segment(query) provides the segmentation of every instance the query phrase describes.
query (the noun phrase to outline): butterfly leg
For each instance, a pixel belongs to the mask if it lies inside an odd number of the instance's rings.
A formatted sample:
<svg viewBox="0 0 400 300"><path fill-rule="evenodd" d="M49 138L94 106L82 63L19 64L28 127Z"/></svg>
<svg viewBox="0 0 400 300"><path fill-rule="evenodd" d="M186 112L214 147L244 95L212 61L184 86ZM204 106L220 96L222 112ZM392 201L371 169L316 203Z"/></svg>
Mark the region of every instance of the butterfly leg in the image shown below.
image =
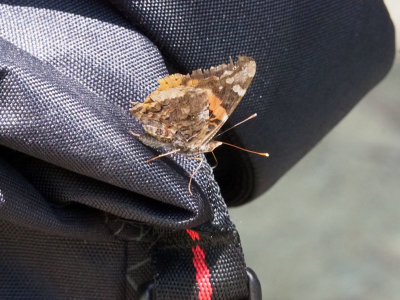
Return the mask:
<svg viewBox="0 0 400 300"><path fill-rule="evenodd" d="M199 165L197 167L193 173L192 173L190 177L188 186L188 190L191 196L192 195L193 195L191 191L191 183L193 178L199 170L204 160L203 158L199 157L193 157L191 158L199 161L200 161Z"/></svg>
<svg viewBox="0 0 400 300"><path fill-rule="evenodd" d="M180 149L177 149L173 150L169 152L161 154L150 159L146 161L148 163L159 158L170 155L176 153L180 151Z"/></svg>
<svg viewBox="0 0 400 300"><path fill-rule="evenodd" d="M211 151L211 153L214 159L215 163L212 167L212 169L215 169L218 165L218 161L213 151Z"/></svg>
<svg viewBox="0 0 400 300"><path fill-rule="evenodd" d="M139 135L141 134L138 134L132 131L129 132L129 133L134 136L137 137L141 136Z"/></svg>
<svg viewBox="0 0 400 300"><path fill-rule="evenodd" d="M144 144L154 148L154 147L163 146L165 145L162 143L161 143L152 137L147 134L138 134L132 131L129 132L129 133L134 136L138 138ZM178 149L176 149L169 152L161 154L146 161L148 163L159 158L170 155L181 151Z"/></svg>

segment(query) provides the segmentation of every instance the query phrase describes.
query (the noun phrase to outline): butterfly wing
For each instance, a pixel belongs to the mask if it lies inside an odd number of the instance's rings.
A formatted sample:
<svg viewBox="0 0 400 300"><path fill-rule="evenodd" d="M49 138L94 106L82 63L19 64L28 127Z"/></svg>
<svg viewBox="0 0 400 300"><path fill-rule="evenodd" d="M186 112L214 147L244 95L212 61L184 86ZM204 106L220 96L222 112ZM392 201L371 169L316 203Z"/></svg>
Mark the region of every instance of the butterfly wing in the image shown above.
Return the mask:
<svg viewBox="0 0 400 300"><path fill-rule="evenodd" d="M255 74L256 66L255 61L249 57L239 57L235 66L231 60L230 65L222 64L204 71L200 70L193 71L191 75L174 74L159 80L160 87L150 95L143 103L133 102L133 107L129 111L141 122L146 133L173 149L179 149L183 152L190 153L197 153L206 152L205 145L209 143L234 110L244 95Z"/></svg>
<svg viewBox="0 0 400 300"><path fill-rule="evenodd" d="M229 65L223 64L219 66L203 72L204 79L200 82L198 86L210 90L208 97L210 117L206 135L202 141L203 145L207 144L213 138L236 108L246 92L251 82L255 75L256 69L256 62L250 57L239 56L235 66L231 61ZM192 80L201 76L197 70L192 75Z"/></svg>
<svg viewBox="0 0 400 300"><path fill-rule="evenodd" d="M134 107L129 111L141 122L146 133L173 149L181 149L182 152L188 152L197 144L193 141L201 141L207 133L207 128L209 117L207 92L202 89L186 85L180 85L163 89L161 87L147 98L144 103L133 103Z"/></svg>

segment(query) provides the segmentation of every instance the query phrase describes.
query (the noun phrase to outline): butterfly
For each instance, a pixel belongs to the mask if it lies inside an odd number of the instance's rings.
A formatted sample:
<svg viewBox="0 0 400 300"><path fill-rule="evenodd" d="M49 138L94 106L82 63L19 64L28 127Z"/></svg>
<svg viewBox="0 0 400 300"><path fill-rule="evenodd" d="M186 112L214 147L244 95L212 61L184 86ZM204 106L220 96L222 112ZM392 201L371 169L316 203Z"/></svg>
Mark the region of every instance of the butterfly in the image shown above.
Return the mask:
<svg viewBox="0 0 400 300"><path fill-rule="evenodd" d="M256 63L252 57L239 56L235 65L230 57L230 64L223 64L204 70L198 69L187 75L179 74L173 74L159 80L159 88L148 96L143 103L139 102L130 102L133 106L130 110L131 114L143 124L144 134L130 133L135 136L144 144L152 148L166 148L171 150L148 160L149 162L158 158L176 153L180 153L200 161L199 165L190 177L188 189L191 195L191 181L203 162L203 158L198 156L203 153L211 152L222 144L226 144L244 150L237 146L213 139L235 109L245 94L256 73ZM255 153L267 156L269 154L249 151Z"/></svg>

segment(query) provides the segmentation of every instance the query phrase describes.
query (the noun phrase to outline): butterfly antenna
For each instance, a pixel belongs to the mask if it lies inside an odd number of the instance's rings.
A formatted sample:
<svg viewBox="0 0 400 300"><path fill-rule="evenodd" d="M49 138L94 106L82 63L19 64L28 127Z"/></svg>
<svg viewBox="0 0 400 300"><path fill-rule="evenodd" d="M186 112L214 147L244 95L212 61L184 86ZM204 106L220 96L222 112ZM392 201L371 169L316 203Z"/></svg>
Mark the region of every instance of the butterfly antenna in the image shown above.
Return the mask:
<svg viewBox="0 0 400 300"><path fill-rule="evenodd" d="M242 124L256 117L257 117L257 113L255 113L253 114L247 118L237 123L231 127L223 131L216 135L216 137L221 135Z"/></svg>
<svg viewBox="0 0 400 300"><path fill-rule="evenodd" d="M221 142L221 143L238 149L251 153L256 154L262 156L269 157L269 154L268 153L264 153L253 151L246 149L243 148L232 144L226 143L228 142L218 141Z"/></svg>

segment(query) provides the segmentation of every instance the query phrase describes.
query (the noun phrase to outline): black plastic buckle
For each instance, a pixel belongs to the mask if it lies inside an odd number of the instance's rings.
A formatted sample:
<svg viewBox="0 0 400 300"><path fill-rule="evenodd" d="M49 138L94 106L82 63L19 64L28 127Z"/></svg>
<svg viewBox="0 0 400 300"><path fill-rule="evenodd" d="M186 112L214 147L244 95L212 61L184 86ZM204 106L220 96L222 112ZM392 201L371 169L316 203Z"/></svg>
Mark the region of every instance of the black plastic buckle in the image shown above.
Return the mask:
<svg viewBox="0 0 400 300"><path fill-rule="evenodd" d="M247 267L246 270L249 282L249 295L248 300L262 300L262 294L261 285L259 280L256 274L251 268Z"/></svg>

